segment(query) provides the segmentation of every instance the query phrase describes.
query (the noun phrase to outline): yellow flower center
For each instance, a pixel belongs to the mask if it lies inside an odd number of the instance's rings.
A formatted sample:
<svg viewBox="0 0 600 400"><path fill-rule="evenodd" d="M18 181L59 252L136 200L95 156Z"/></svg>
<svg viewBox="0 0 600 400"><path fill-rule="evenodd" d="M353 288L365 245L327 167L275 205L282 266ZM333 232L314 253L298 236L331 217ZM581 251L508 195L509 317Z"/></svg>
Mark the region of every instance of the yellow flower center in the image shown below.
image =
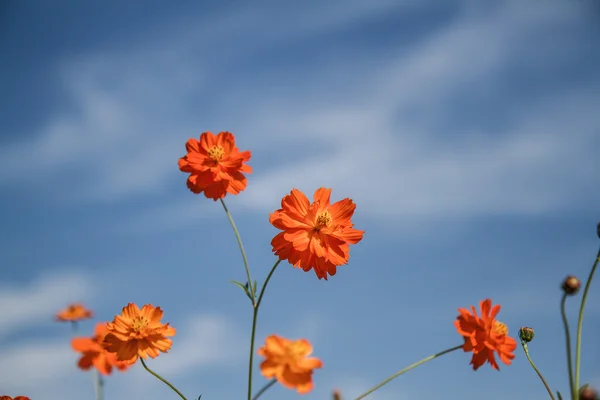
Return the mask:
<svg viewBox="0 0 600 400"><path fill-rule="evenodd" d="M496 334L500 335L504 335L508 334L508 327L503 323L499 321L494 321L494 325L493 325L492 329Z"/></svg>
<svg viewBox="0 0 600 400"><path fill-rule="evenodd" d="M314 229L315 231L319 231L321 228L329 226L331 224L332 220L331 214L326 210L325 211L321 213L317 216L316 223Z"/></svg>
<svg viewBox="0 0 600 400"><path fill-rule="evenodd" d="M213 160L217 162L221 160L224 155L224 149L220 146L213 146L212 148L208 150L208 156Z"/></svg>
<svg viewBox="0 0 600 400"><path fill-rule="evenodd" d="M146 328L149 322L147 318L144 316L137 316L139 317L134 317L131 324L132 328L135 332L139 332Z"/></svg>

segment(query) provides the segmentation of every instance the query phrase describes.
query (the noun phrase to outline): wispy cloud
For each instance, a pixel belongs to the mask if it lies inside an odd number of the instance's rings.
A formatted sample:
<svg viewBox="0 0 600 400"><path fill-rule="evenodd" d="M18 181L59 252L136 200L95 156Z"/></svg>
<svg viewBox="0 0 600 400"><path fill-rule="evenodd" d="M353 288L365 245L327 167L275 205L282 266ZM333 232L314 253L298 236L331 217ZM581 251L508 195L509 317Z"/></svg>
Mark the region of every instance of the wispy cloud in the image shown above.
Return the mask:
<svg viewBox="0 0 600 400"><path fill-rule="evenodd" d="M229 367L245 359L247 338L239 332L239 328L231 321L221 316L209 315L188 316L187 321L180 329L182 334L178 334L177 341L170 351L168 357L160 357L152 361L162 372L169 374L181 374L186 371L192 371L196 374L199 368Z"/></svg>
<svg viewBox="0 0 600 400"><path fill-rule="evenodd" d="M32 390L42 389L57 382L63 382L66 377L76 370L76 358L68 340L57 340L51 341L45 340L13 345L9 348L3 348L0 360L0 375L2 379L1 390L7 393L17 393L33 397Z"/></svg>
<svg viewBox="0 0 600 400"><path fill-rule="evenodd" d="M482 97L480 86L494 92L500 90L485 83L505 79L506 71L516 66L536 71L538 57L557 63L573 51L568 49L535 49L540 33L557 24L568 27L576 23L577 9L539 8L505 1L492 12L466 1L464 10L454 21L417 44L379 57L382 67L365 69L360 76L338 92L315 97L298 86L272 91L246 105L232 125L239 128L239 139L245 148L255 149L261 154L291 152L291 148L281 148L282 138L299 141L293 156L278 162L277 168L260 169L266 159L253 159L260 166L245 195L245 206L263 211L277 206L277 200L295 186L310 192L319 186L335 186L341 197L354 192L366 211L376 216L412 218L479 215L487 213L536 214L594 202L597 198L576 196L598 180L592 173L594 133L600 121L592 105L597 103L600 78L591 85L573 87L567 92L547 92L526 101L514 99L521 109L515 111L510 103L498 109L496 120L483 125L471 124L469 116L454 118L455 126L462 126L461 132L445 133L442 124L450 118L445 114L456 100ZM159 194L178 175L175 162L183 153L183 141L210 126L188 118L179 119L177 110L195 92L218 90L199 69L193 68L199 61L185 53L191 42L182 39L179 49L142 49L124 54L95 55L65 64L65 81L80 110L53 118L39 135L32 148L37 157L21 169L22 174L62 172L72 178L77 199L112 201L141 194ZM282 26L282 35L304 35L341 26L389 9L391 3L383 1L368 7L357 3L342 12L334 5L301 25ZM6 153L5 162L12 164L32 150L30 144L16 143ZM241 9L233 20L254 24L269 16ZM334 72L349 56L342 53L338 60L330 61L326 69ZM249 87L230 88L246 99ZM497 134L492 123L507 127ZM535 56L526 56L533 47ZM218 103L220 93L212 93ZM7 180L9 168L3 168Z"/></svg>
<svg viewBox="0 0 600 400"><path fill-rule="evenodd" d="M508 69L519 66L537 70L536 57L558 62L573 51L566 49L535 49L535 58L525 53L536 46L540 33L557 24L575 24L576 12L503 3L491 14L470 3L454 21L416 45L379 57L383 67L367 69L343 90L316 98L297 87L274 91L247 105L234 122L244 147L255 149L261 154L291 152L291 148L281 148L282 138L299 141L295 156L279 161L276 169L260 170L266 159L253 159L260 166L245 195L245 206L263 211L277 206L277 200L295 186L310 192L319 186L335 186L342 197L353 192L369 214L388 217L394 215L410 218L480 215L487 213L532 214L558 210L576 203L590 205L595 199L576 196L588 186L599 181L592 173L594 133L600 121L592 105L597 103L600 78L591 85L572 87L569 91L547 92L526 101L515 99L520 108L516 110L509 103L498 110L497 121L473 125L468 116L456 117L454 126L464 126L460 132L445 133L446 112L458 99L483 97L480 87L499 90L485 83L502 78ZM179 118L176 110L194 91L215 90L206 80L201 69L191 73L198 61L181 50L190 44L183 40L180 49L168 52L173 58L165 62L164 49L140 50L125 54L96 55L65 64L66 83L80 110L51 119L32 147L37 156L21 169L22 174L61 172L72 177L77 198L113 201L140 194L158 194L179 174L174 163L183 153L183 140L199 134L198 120ZM30 144L16 143L6 153L5 162L12 164L32 150ZM369 16L356 5L338 16L340 24ZM323 29L317 16L301 30L291 25L283 31L306 35L313 29ZM326 67L333 72L340 63L348 63L346 54ZM239 12L253 24L265 15ZM385 1L372 8L378 12L391 6ZM231 89L246 99L248 88ZM496 133L492 124L504 125L503 133ZM9 168L3 168L7 180ZM515 51L524 57L514 58ZM472 84L474 91L465 92Z"/></svg>
<svg viewBox="0 0 600 400"><path fill-rule="evenodd" d="M14 307L1 307L0 312L0 318L3 322L0 326L0 338L27 327L42 325L51 320L56 313L74 301L89 301L95 296L95 289L90 278L86 275L76 272L62 272L52 275L43 275L31 283L22 285L4 284L0 287L0 303L18 305Z"/></svg>

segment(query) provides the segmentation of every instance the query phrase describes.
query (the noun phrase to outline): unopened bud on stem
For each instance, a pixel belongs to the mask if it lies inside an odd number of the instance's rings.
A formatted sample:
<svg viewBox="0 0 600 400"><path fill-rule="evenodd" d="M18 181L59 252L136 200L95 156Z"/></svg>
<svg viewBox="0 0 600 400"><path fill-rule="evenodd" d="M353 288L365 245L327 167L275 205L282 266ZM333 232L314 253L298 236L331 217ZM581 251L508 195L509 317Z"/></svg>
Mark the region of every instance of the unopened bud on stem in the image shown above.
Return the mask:
<svg viewBox="0 0 600 400"><path fill-rule="evenodd" d="M598 400L598 393L592 388L588 385L585 386L585 387L580 390L579 396L579 400Z"/></svg>
<svg viewBox="0 0 600 400"><path fill-rule="evenodd" d="M534 337L534 331L532 328L528 327L521 327L519 331L519 335L520 339L526 343L528 343L532 341Z"/></svg>
<svg viewBox="0 0 600 400"><path fill-rule="evenodd" d="M573 276L567 276L564 281L562 285L562 290L568 295L573 295L577 293L581 286L581 283L577 277Z"/></svg>

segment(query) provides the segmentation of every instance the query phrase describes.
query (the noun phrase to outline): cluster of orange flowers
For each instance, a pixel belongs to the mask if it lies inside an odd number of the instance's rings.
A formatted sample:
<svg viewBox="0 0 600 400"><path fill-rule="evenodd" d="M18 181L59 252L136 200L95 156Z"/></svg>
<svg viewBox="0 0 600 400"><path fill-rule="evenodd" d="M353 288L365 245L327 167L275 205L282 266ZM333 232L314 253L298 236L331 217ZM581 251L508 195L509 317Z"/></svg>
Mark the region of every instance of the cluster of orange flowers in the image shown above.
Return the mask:
<svg viewBox="0 0 600 400"><path fill-rule="evenodd" d="M312 202L300 190L294 189L281 200L281 208L270 214L269 222L280 231L271 241L272 250L279 259L305 271L314 270L318 279L325 279L336 274L337 267L348 264L350 247L363 239L364 231L355 229L351 221L356 206L349 197L331 204L331 189L320 188L315 191ZM84 370L94 367L101 375L109 375L114 369L125 371L140 358L157 357L161 352L166 353L171 348L176 329L162 322L163 310L148 303L141 308L131 302L111 322L97 323L93 336L72 338L72 348L81 355L77 365ZM238 194L246 188L247 180L243 173L251 173L253 169L245 163L252 157L249 151L239 152L232 133L222 132L217 135L205 131L198 140L192 138L186 143L187 154L178 161L180 170L189 174L186 186L195 194L201 193L215 201L223 198L228 194ZM499 305L492 306L491 299L480 302L480 316L473 305L470 310L460 308L454 324L458 333L464 339L463 350L472 353L471 364L475 370L487 362L495 369L499 369L495 353L504 364L511 364L516 346L516 340L509 336L507 326L495 319L500 309ZM313 387L312 377L314 370L324 366L321 360L310 356L313 350L311 344L305 339L291 340L272 334L255 353L265 358L260 365L262 375L300 393L308 393ZM57 314L56 320L74 322L92 317L92 312L78 303Z"/></svg>

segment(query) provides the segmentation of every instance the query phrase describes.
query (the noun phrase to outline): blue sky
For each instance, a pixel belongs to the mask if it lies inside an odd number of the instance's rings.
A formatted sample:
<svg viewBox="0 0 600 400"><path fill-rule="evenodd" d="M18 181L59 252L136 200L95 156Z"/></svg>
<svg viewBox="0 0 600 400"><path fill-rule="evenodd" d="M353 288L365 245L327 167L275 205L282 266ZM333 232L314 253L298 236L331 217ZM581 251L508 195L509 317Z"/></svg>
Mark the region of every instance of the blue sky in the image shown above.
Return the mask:
<svg viewBox="0 0 600 400"><path fill-rule="evenodd" d="M2 252L0 284L0 393L29 395L33 400L94 399L90 377L75 367L77 355L70 350L70 326L52 322L54 313L72 301L82 301L95 310L98 320L111 320L128 302L160 304L166 320L178 329L171 352L148 363L190 397L203 394L203 399L244 398L246 391L246 369L251 310L245 296L227 280L245 278L234 236L219 203L189 193L176 161L185 154L185 141L206 131L233 131L240 149L253 152L247 191L226 200L244 239L254 277L262 282L274 261L269 241L277 232L267 219L293 187L311 195L319 186L333 187L332 200L350 197L357 203L354 226L367 232L362 242L352 248L350 262L327 282L282 263L271 282L260 313L257 344L270 334L309 339L325 367L315 373L315 390L304 398L325 399L337 387L349 400L406 365L462 342L452 326L458 310L488 297L503 306L499 316L515 337L520 326L533 326L537 335L530 347L533 358L555 390L567 391L563 333L558 310L561 280L568 274L587 276L599 244L594 225L600 220L599 162L600 136L599 3L593 0L469 1L330 0L323 1L189 2L3 2L0 9L0 109L0 203ZM377 400L436 398L478 399L545 398L546 393L518 347L513 365L471 371L468 354L455 352L408 373L369 397ZM162 399L177 397L137 365L129 373L111 375L106 384L106 400L127 398ZM596 281L589 295L585 321L582 379L600 386L600 292ZM276 386L263 399L297 399L295 392ZM84 322L79 332L91 335L94 322ZM267 381L256 373L255 388ZM574 319L577 300L568 303Z"/></svg>

